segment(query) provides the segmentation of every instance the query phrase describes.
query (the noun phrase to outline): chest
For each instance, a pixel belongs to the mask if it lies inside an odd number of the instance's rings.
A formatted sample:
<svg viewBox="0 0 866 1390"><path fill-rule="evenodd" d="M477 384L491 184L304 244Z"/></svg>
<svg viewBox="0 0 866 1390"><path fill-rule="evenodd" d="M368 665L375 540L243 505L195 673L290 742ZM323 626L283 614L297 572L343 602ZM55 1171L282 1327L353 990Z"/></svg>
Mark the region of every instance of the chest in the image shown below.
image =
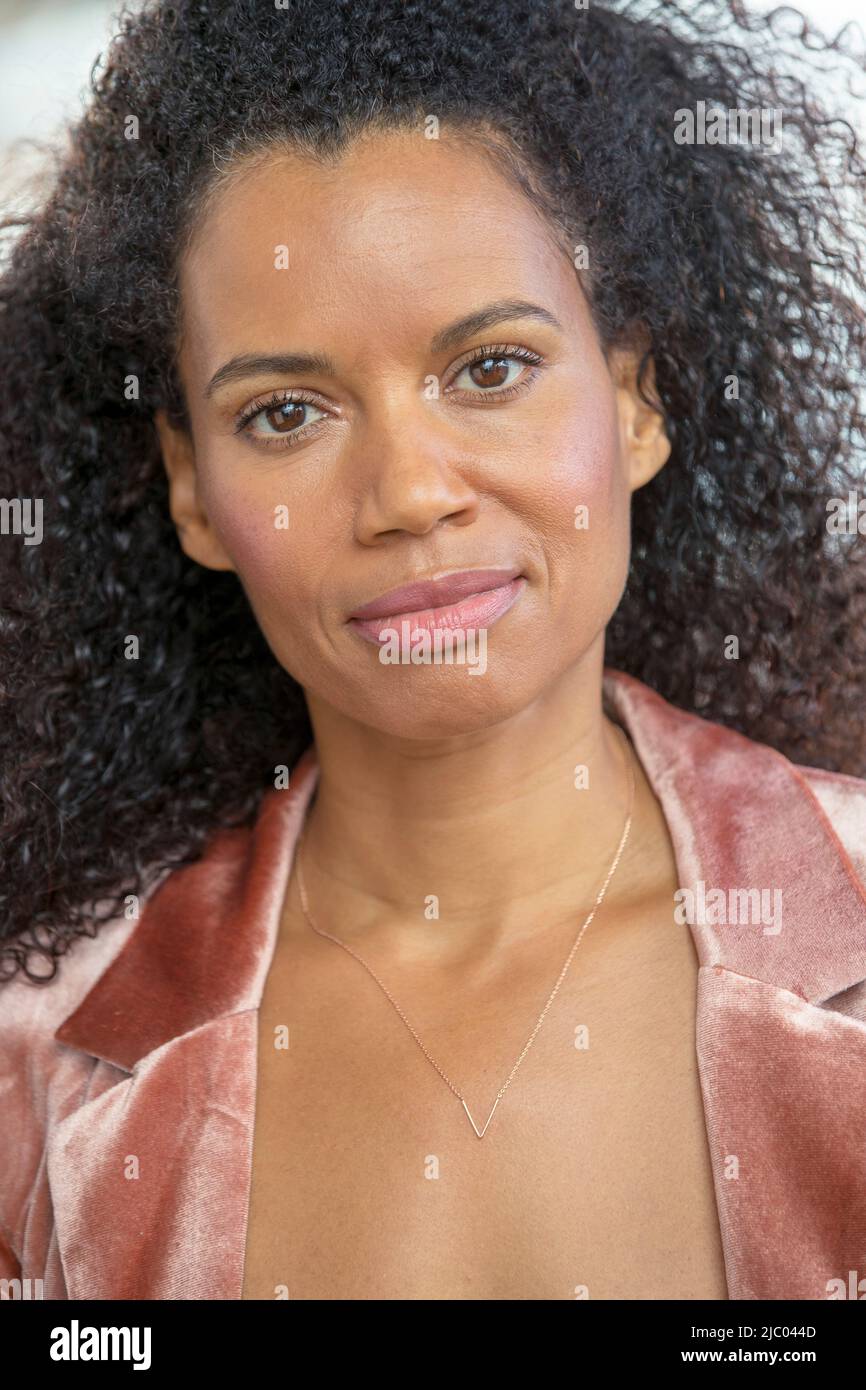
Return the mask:
<svg viewBox="0 0 866 1390"><path fill-rule="evenodd" d="M696 956L687 927L676 931L667 912L616 925L595 949L582 947L480 1141L461 1105L368 972L338 947L320 940L276 953L259 1014L257 1099L243 1297L310 1299L725 1299L727 1290L695 1049ZM480 1130L530 1034L570 947L570 934L562 951L517 953L505 974L429 984L401 976L401 989L378 968L429 1052L465 1099Z"/></svg>

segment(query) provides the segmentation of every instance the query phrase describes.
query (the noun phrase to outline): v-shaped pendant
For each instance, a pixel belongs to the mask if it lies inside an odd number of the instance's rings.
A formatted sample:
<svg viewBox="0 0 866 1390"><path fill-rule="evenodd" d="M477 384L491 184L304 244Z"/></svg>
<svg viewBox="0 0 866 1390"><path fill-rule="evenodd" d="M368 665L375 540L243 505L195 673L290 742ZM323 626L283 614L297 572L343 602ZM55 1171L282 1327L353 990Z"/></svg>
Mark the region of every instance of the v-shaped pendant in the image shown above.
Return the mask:
<svg viewBox="0 0 866 1390"><path fill-rule="evenodd" d="M498 1096L491 1111L487 1121L483 1129L479 1131L464 1099L462 1102L463 1106L476 1134L480 1140L484 1135L501 1097Z"/></svg>

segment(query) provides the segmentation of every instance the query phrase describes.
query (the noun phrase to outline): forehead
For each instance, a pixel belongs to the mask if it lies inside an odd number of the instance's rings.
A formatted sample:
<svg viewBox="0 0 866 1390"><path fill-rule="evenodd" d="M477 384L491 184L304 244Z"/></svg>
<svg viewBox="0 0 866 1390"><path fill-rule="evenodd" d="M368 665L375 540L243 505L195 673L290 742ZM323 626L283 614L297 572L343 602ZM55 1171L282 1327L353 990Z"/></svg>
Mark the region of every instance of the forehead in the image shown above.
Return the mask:
<svg viewBox="0 0 866 1390"><path fill-rule="evenodd" d="M355 327L369 337L371 327L395 337L419 326L502 295L555 298L577 294L575 269L555 240L557 235L525 195L479 151L451 139L427 140L421 132L376 134L357 141L338 162L325 166L293 153L271 151L235 171L211 197L180 268L185 339L207 357L230 341L235 350L258 350L289 332L323 341L331 328L345 337Z"/></svg>

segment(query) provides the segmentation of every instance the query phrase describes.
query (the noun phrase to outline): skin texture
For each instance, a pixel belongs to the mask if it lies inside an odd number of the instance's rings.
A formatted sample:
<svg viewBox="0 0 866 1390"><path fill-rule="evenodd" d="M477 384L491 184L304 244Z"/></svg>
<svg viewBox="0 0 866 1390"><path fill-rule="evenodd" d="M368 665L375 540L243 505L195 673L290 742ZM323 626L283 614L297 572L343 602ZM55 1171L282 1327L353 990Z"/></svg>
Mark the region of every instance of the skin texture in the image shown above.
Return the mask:
<svg viewBox="0 0 866 1390"><path fill-rule="evenodd" d="M461 942L572 906L576 888L585 896L617 844L627 800L622 750L600 708L604 628L622 593L629 565L629 496L659 471L670 453L660 414L643 402L634 385L638 356L622 352L605 361L575 270L525 198L478 153L451 142L393 133L358 140L335 168L324 170L293 154L271 155L225 185L211 204L181 268L183 332L179 362L191 431L158 420L174 518L185 553L207 567L236 570L275 657L304 686L323 775L306 831L317 897L348 921L348 938L374 918L378 934L397 921L422 955L432 948L418 905L430 891L446 895ZM345 623L354 607L399 584L444 570L519 564L529 582L517 605L488 632L488 670L477 679L458 666L385 666ZM484 391L460 364L477 347L527 348L545 360L526 390L503 401L480 403ZM316 409L300 417L304 438L290 447L247 434L235 433L235 418L251 403L297 387L316 396ZM335 375L263 373L205 392L216 371L231 358L291 352L326 352L337 368ZM430 354L433 334L479 307L506 297L541 304L562 326L512 318ZM590 787L576 794L572 768L590 766ZM517 360L505 380L524 381L533 369ZM288 268L274 269L275 247L291 246ZM589 507L589 528L575 529L575 506ZM288 507L288 528L273 525L278 506ZM431 375L439 380L438 400L424 395Z"/></svg>

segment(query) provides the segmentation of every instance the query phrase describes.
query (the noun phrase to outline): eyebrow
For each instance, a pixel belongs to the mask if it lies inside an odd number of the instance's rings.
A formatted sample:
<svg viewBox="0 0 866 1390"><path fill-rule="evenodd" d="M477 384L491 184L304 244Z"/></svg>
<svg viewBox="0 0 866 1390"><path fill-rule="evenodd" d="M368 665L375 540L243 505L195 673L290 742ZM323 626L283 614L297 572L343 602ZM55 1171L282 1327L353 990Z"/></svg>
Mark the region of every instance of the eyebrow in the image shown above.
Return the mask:
<svg viewBox="0 0 866 1390"><path fill-rule="evenodd" d="M522 299L503 299L493 302L457 320L434 336L430 346L431 353L436 354L451 349L468 337L493 327L502 321L532 318L562 331L562 326L553 314L542 306Z"/></svg>
<svg viewBox="0 0 866 1390"><path fill-rule="evenodd" d="M204 396L209 399L221 386L249 377L270 373L296 375L310 374L337 375L337 368L332 359L325 353L282 353L271 355L246 354L234 357L220 367L214 374L205 389ZM430 352L435 355L454 347L467 338L507 320L531 318L562 331L562 326L554 315L542 306L522 299L502 299L490 303L460 318L438 332L431 341Z"/></svg>

